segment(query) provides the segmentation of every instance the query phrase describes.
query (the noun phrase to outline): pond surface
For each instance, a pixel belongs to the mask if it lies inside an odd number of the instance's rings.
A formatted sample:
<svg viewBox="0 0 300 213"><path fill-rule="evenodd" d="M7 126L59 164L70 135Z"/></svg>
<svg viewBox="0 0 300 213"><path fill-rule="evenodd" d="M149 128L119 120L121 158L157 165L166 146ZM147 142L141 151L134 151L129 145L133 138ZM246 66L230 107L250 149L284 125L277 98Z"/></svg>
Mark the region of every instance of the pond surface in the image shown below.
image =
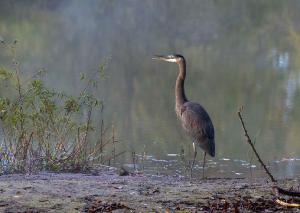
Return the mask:
<svg viewBox="0 0 300 213"><path fill-rule="evenodd" d="M244 106L244 117L247 128L260 154L276 175L289 177L299 175L300 141L300 111L298 107L300 103L300 1L241 1L237 0L223 1L162 1L158 0L148 1L129 0L123 1L64 1L42 2L35 4L11 1L1 2L0 37L6 40L19 39L18 53L24 72L30 73L42 67L48 70L47 84L56 88L60 88L68 93L75 93L79 91L79 72L90 72L107 58L109 58L105 80L99 89L99 97L103 99L105 104L104 112L106 125L114 124L119 142L118 149L139 154L145 153L154 157L147 160L148 168L157 168L175 173L179 164L178 156L167 156L171 153L179 154L183 148L188 159L192 158L192 143L183 131L174 111L174 86L178 68L175 64L163 63L151 60L153 54L180 53L186 57L187 65L186 94L189 99L201 103L211 116L216 132L216 159L209 158L207 176L250 176L250 170L257 175L263 175L246 141L236 113L240 106ZM8 57L4 52L0 52L0 63L7 63ZM202 171L200 165L196 170Z"/></svg>
<svg viewBox="0 0 300 213"><path fill-rule="evenodd" d="M142 171L148 174L159 175L167 175L183 177L191 177L200 180L203 176L203 161L198 159L194 164L191 171L192 158L188 159L179 154L169 154L161 159L157 159L153 156L146 156L138 155L133 163L122 164L122 166L130 171ZM223 158L211 159L206 162L204 172L206 178L255 178L264 177L269 178L259 163L252 159L251 161L237 159ZM300 158L283 158L283 159L267 162L267 166L271 173L276 179L280 179L298 177L300 174Z"/></svg>

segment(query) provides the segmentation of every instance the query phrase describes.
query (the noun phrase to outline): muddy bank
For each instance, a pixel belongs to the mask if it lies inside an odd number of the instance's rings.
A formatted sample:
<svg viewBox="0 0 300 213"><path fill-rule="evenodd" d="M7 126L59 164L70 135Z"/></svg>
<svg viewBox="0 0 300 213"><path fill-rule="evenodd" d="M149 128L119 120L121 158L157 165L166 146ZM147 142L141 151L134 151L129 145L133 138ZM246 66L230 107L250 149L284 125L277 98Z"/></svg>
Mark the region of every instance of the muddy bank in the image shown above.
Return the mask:
<svg viewBox="0 0 300 213"><path fill-rule="evenodd" d="M264 179L222 179L190 180L185 178L166 176L158 176L139 174L124 176L119 176L115 170L102 170L93 174L64 174L42 173L34 175L19 175L19 174L0 176L0 212L103 212L107 211L120 212L208 212L212 210L216 212L221 211L261 212L262 211L297 211L297 209L287 209L276 205L273 201L273 197L271 189L271 184ZM287 180L281 183L287 188L293 185L298 185L298 180Z"/></svg>

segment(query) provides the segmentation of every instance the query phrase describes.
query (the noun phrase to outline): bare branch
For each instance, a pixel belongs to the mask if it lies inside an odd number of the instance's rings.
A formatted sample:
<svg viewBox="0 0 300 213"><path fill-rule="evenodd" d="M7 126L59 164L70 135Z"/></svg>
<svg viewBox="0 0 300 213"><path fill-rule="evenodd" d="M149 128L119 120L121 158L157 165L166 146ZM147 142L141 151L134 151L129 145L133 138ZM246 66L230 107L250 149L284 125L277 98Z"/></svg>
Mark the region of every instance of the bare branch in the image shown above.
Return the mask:
<svg viewBox="0 0 300 213"><path fill-rule="evenodd" d="M247 139L247 141L251 147L257 158L260 163L264 169L265 171L268 175L273 183L277 182L277 181L270 172L260 157L253 144L251 139L245 126L245 124L243 120L241 110L242 112L242 107L241 107L238 112L238 115L242 125L246 139Z"/></svg>

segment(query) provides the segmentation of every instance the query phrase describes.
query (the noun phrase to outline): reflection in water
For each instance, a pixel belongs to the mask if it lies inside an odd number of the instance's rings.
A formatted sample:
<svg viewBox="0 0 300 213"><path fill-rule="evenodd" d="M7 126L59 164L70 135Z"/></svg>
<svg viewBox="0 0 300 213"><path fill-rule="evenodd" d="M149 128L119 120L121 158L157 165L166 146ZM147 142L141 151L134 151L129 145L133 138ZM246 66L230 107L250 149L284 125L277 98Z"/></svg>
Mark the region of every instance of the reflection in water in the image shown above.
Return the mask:
<svg viewBox="0 0 300 213"><path fill-rule="evenodd" d="M169 158L176 158L183 148L187 157L192 157L192 142L182 131L174 111L174 87L177 67L154 63L151 59L153 54L181 53L186 57L188 66L186 93L189 98L203 104L211 116L216 132L216 160L211 159L208 176L231 175L235 173L244 176L250 175L250 170L260 171L259 166L252 162L252 153L244 140L242 130L237 118L236 111L241 105L245 106L245 121L250 134L254 137L258 151L279 175L299 175L300 168L297 161L292 161L287 171L287 162L274 162L286 156L300 158L300 111L298 106L300 102L299 74L300 36L300 1L246 1L232 0L230 4L220 1L183 1L179 0L165 1L156 0L150 1L129 0L119 1L104 0L100 1L65 1L42 1L33 5L30 1L0 1L0 37L11 41L16 38L20 41L18 52L22 68L26 75L44 66L48 71L46 84L61 89L68 93L74 93L80 91L79 73L83 71L90 72L108 55L112 55L107 71L107 77L99 89L99 95L105 104L105 120L107 124L114 123L120 142L117 150L152 155L147 160L155 163L148 168L170 169L170 173L179 172L176 163L168 164ZM10 64L8 53L0 50L0 66ZM7 90L0 84L1 94ZM94 119L101 120L95 113Z"/></svg>
<svg viewBox="0 0 300 213"><path fill-rule="evenodd" d="M251 163L244 160L236 159L223 158L218 160L209 160L206 164L206 168L207 177L212 178L227 178L240 177L244 178L251 177L267 177L264 170L261 167ZM136 168L141 171L142 167L146 173L161 175L170 175L189 176L190 172L190 168L187 162L183 162L178 156L172 156L172 158L168 154L164 160L155 159L153 156L149 157L148 156L146 161L142 161L142 156L139 156L140 163L143 162L143 165L124 164L129 168ZM283 158L283 159L274 161L268 166L274 176L278 178L278 179L286 177L294 177L300 175L300 159L292 158ZM202 177L202 162L197 162L193 168L193 177L199 178Z"/></svg>
<svg viewBox="0 0 300 213"><path fill-rule="evenodd" d="M272 51L273 61L273 65L274 69L280 70L282 71L286 71L289 65L289 53L287 52L280 52L276 49L273 49Z"/></svg>
<svg viewBox="0 0 300 213"><path fill-rule="evenodd" d="M288 77L288 79L286 87L286 91L287 95L286 100L286 106L288 109L292 109L294 106L294 97L297 87L297 79L295 74L293 73L291 73Z"/></svg>
<svg viewBox="0 0 300 213"><path fill-rule="evenodd" d="M286 172L284 174L288 177L293 177L294 175L294 165L295 167L294 159L291 159L287 161L286 170Z"/></svg>
<svg viewBox="0 0 300 213"><path fill-rule="evenodd" d="M286 107L284 115L284 121L287 122L288 120L289 112L294 108L294 104L295 94L297 90L297 78L298 74L292 73L291 72L288 76L288 79L286 85L286 94L285 107Z"/></svg>

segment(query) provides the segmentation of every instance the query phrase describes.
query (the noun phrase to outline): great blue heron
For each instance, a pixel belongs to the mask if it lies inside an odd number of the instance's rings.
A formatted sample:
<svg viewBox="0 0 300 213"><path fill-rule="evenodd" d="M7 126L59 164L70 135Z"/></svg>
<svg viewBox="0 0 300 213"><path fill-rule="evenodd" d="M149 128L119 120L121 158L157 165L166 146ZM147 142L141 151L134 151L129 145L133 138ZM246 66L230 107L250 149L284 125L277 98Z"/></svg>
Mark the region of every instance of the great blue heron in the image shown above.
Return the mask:
<svg viewBox="0 0 300 213"><path fill-rule="evenodd" d="M184 84L186 73L186 63L184 57L181 55L175 54L177 55L156 55L152 58L165 61L177 63L179 66L179 72L176 80L175 93L175 97L176 103L175 107L176 113L180 120L185 131L192 137L193 141L197 143L204 151L203 174L204 178L204 172L206 152L207 153L214 158L215 154L214 128L214 127L210 118L208 114L204 108L199 104L195 102L188 101L185 94L184 88Z"/></svg>

